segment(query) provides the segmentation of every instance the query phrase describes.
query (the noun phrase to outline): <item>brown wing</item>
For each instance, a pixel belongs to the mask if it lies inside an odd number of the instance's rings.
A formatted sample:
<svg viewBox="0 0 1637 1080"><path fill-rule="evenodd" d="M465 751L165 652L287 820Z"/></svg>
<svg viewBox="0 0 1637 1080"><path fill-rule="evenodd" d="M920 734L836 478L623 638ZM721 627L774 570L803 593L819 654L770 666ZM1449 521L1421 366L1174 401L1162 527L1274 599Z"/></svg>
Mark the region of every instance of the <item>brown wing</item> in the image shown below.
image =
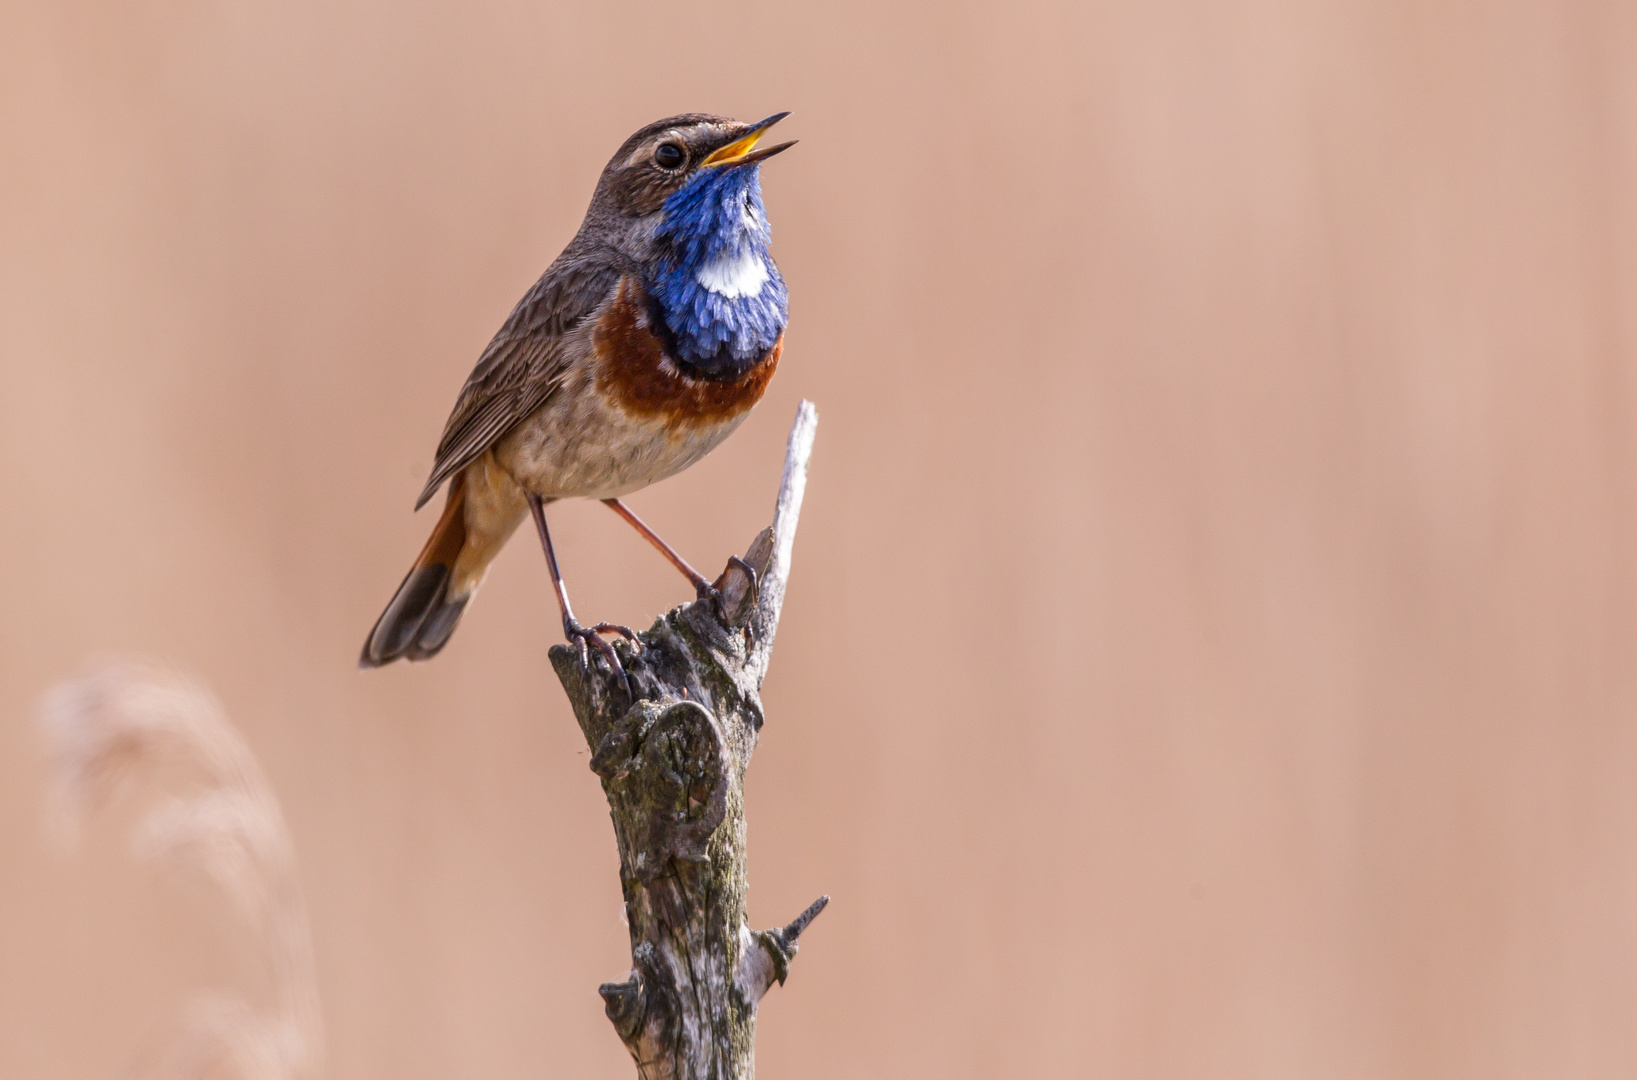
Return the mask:
<svg viewBox="0 0 1637 1080"><path fill-rule="evenodd" d="M463 387L440 441L431 475L415 506L418 510L446 479L458 472L539 407L559 385L568 366L564 348L566 335L606 300L619 280L619 270L602 262L559 259L517 304L504 326L496 334Z"/></svg>

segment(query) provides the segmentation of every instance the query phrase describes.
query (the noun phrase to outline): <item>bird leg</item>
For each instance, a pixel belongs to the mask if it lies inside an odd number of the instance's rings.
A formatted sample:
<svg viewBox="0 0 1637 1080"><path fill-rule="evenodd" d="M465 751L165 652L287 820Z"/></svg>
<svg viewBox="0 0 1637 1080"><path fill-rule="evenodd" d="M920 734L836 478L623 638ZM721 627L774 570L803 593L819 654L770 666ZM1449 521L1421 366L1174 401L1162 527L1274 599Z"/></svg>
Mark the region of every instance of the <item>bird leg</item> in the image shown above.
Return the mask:
<svg viewBox="0 0 1637 1080"><path fill-rule="evenodd" d="M630 628L619 624L599 623L586 628L577 622L572 610L546 523L543 500L529 493L528 501L543 547L556 597L561 611L564 632L568 640L577 643L581 665L589 668L588 643L595 645L607 661L612 671L618 674L631 694L631 687L622 663L611 645L599 635L616 632L640 647L635 634Z"/></svg>
<svg viewBox="0 0 1637 1080"><path fill-rule="evenodd" d="M711 599L719 615L726 620L726 615L722 609L720 589L724 581L721 576L713 583L707 580L664 540L617 498L601 500L634 528L670 561L672 565L684 575L695 588L698 599ZM736 555L729 558L729 566L736 566L748 575L753 599L758 585L756 571Z"/></svg>
<svg viewBox="0 0 1637 1080"><path fill-rule="evenodd" d="M670 561L672 565L686 577L695 588L700 599L706 598L713 590L713 586L676 551L617 498L601 500L635 529Z"/></svg>

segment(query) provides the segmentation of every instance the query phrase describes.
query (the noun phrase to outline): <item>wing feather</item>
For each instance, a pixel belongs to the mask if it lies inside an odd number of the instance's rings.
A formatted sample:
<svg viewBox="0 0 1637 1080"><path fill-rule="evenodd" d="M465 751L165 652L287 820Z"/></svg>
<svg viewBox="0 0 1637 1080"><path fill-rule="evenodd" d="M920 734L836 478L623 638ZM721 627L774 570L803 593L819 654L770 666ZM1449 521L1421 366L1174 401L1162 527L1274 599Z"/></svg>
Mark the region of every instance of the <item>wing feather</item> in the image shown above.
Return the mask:
<svg viewBox="0 0 1637 1080"><path fill-rule="evenodd" d="M619 280L620 270L606 263L575 259L565 252L518 303L508 319L489 344L462 389L441 437L429 481L415 504L419 510L444 481L469 464L546 401L562 382L571 360L567 350L570 332L608 300Z"/></svg>

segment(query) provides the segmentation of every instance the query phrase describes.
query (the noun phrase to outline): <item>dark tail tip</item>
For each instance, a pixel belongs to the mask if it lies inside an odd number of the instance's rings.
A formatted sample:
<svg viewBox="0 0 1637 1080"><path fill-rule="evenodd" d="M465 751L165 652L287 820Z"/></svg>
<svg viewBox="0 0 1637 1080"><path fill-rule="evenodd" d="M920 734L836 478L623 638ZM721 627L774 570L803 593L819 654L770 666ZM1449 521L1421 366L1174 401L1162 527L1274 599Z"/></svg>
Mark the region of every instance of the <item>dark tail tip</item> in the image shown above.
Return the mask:
<svg viewBox="0 0 1637 1080"><path fill-rule="evenodd" d="M435 655L449 640L469 598L449 599L446 594L450 576L448 568L441 564L416 566L409 572L366 640L358 666L365 669L379 667L398 659L423 660Z"/></svg>

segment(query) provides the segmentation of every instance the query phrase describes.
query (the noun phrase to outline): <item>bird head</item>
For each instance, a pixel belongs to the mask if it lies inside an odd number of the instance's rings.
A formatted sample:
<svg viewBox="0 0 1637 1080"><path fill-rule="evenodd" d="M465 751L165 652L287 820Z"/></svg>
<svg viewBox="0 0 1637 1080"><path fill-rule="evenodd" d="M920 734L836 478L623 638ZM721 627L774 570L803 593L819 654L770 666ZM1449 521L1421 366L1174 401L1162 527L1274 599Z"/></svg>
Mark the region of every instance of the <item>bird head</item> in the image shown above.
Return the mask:
<svg viewBox="0 0 1637 1080"><path fill-rule="evenodd" d="M605 168L593 201L606 214L631 220L652 218L667 210L667 204L685 191L715 190L723 195L742 195L758 183L759 164L795 144L791 141L758 149L758 144L769 129L789 114L783 111L751 125L711 114L685 114L652 123L629 137Z"/></svg>

